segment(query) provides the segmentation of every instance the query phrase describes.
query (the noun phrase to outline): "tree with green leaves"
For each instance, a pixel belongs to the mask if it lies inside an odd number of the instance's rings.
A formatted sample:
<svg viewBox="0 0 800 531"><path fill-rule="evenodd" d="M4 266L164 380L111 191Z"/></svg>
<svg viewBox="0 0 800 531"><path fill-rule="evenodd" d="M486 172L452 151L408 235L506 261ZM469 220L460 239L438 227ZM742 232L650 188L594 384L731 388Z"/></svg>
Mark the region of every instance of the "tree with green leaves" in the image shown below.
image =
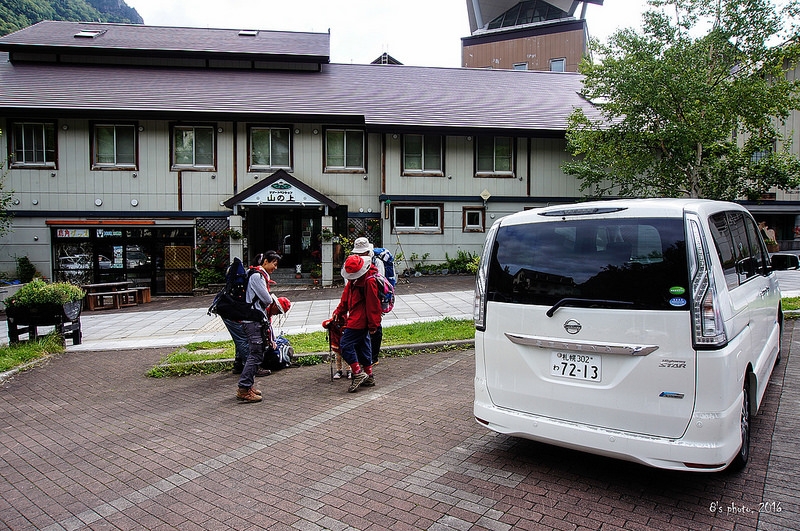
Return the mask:
<svg viewBox="0 0 800 531"><path fill-rule="evenodd" d="M136 10L130 7L122 0L0 0L0 35L7 34L44 20L62 20L96 22L109 22L143 24L143 20Z"/></svg>
<svg viewBox="0 0 800 531"><path fill-rule="evenodd" d="M791 142L781 130L792 110L800 108L800 83L786 73L796 67L800 46L797 30L798 0L790 0L780 10L768 0L648 0L650 7L643 16L642 30L626 29L616 31L605 44L592 41L592 51L600 58L595 64L585 59L580 68L585 77L584 96L596 104L599 114L592 117L577 109L570 117L567 132L568 149L575 158L562 166L565 172L581 179L581 190L588 195L699 197L720 199L757 198L772 189L790 190L800 186L800 160L790 152Z"/></svg>

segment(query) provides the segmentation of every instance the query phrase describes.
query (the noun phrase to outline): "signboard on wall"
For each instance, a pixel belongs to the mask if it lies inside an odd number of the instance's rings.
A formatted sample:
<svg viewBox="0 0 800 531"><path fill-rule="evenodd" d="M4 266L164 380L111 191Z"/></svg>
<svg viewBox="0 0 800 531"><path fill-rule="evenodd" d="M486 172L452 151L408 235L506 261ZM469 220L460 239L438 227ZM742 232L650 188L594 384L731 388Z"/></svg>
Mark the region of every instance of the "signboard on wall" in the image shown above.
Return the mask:
<svg viewBox="0 0 800 531"><path fill-rule="evenodd" d="M85 228L60 228L56 230L56 236L59 238L89 238L89 229Z"/></svg>
<svg viewBox="0 0 800 531"><path fill-rule="evenodd" d="M266 206L310 206L314 207L322 205L320 201L305 191L280 178L272 184L256 192L252 195L238 202L241 205Z"/></svg>

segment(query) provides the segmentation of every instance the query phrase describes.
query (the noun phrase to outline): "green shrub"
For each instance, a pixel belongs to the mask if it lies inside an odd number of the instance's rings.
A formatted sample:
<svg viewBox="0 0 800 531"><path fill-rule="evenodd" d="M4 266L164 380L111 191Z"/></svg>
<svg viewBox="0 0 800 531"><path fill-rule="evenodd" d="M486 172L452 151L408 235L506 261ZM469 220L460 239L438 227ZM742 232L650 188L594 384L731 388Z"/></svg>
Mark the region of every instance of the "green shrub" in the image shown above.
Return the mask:
<svg viewBox="0 0 800 531"><path fill-rule="evenodd" d="M210 284L225 283L225 277L224 273L216 269L208 268L200 269L195 280L198 287L205 287Z"/></svg>
<svg viewBox="0 0 800 531"><path fill-rule="evenodd" d="M23 283L27 283L37 276L37 272L36 268L32 263L27 256L17 257L17 278Z"/></svg>
<svg viewBox="0 0 800 531"><path fill-rule="evenodd" d="M446 266L450 273L466 273L471 272L470 269L472 263L477 261L479 258L478 254L468 252L458 249L456 258L450 258L446 252ZM474 271L477 272L477 267Z"/></svg>
<svg viewBox="0 0 800 531"><path fill-rule="evenodd" d="M37 305L52 304L60 305L81 300L85 295L84 291L77 286L65 282L47 283L41 279L34 279L27 283L16 293L4 301L8 307L17 307Z"/></svg>

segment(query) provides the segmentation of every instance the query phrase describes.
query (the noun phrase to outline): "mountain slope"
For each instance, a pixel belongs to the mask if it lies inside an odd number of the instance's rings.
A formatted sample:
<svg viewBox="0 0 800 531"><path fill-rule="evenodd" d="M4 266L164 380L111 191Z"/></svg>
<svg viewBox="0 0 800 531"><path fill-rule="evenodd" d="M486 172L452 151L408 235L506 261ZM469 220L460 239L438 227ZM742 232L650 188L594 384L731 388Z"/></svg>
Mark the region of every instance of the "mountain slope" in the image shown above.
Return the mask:
<svg viewBox="0 0 800 531"><path fill-rule="evenodd" d="M143 20L136 10L128 5L122 0L0 0L0 35L4 35L44 20L95 21L143 24Z"/></svg>

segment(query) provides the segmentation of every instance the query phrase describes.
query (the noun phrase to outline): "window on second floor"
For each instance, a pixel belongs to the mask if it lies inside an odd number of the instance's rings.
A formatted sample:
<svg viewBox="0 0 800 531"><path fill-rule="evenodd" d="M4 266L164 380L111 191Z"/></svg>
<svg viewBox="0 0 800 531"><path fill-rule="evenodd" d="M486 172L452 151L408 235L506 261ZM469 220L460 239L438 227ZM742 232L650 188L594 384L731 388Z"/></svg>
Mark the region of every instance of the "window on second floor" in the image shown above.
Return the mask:
<svg viewBox="0 0 800 531"><path fill-rule="evenodd" d="M325 133L325 172L366 172L365 151L365 134L363 130L340 129L327 129Z"/></svg>
<svg viewBox="0 0 800 531"><path fill-rule="evenodd" d="M118 168L135 169L137 165L137 133L135 124L95 124L92 129L92 169Z"/></svg>
<svg viewBox="0 0 800 531"><path fill-rule="evenodd" d="M495 176L508 177L514 175L514 143L512 137L489 137L481 136L476 138L475 148L476 156L476 175L484 177L489 176Z"/></svg>
<svg viewBox="0 0 800 531"><path fill-rule="evenodd" d="M250 165L250 170L259 170L275 168L291 168L292 155L291 150L291 130L287 127L270 127L252 126L249 131Z"/></svg>
<svg viewBox="0 0 800 531"><path fill-rule="evenodd" d="M10 167L17 168L35 168L39 167L50 168L56 168L56 143L55 122L16 122L11 124L10 153Z"/></svg>
<svg viewBox="0 0 800 531"><path fill-rule="evenodd" d="M442 137L438 135L429 135L407 134L403 136L403 167L402 171L403 175L443 176L443 146Z"/></svg>
<svg viewBox="0 0 800 531"><path fill-rule="evenodd" d="M557 59L550 59L550 72L565 72L566 68L566 58L559 58Z"/></svg>
<svg viewBox="0 0 800 531"><path fill-rule="evenodd" d="M215 169L215 131L213 126L174 125L172 132L172 166L173 170L189 169L210 170Z"/></svg>
<svg viewBox="0 0 800 531"><path fill-rule="evenodd" d="M523 71L527 71L528 69L528 63L526 62L524 63L514 63L513 66L513 70Z"/></svg>
<svg viewBox="0 0 800 531"><path fill-rule="evenodd" d="M391 203L393 216L392 223L393 229L397 232L438 233L443 233L443 204L399 204Z"/></svg>

